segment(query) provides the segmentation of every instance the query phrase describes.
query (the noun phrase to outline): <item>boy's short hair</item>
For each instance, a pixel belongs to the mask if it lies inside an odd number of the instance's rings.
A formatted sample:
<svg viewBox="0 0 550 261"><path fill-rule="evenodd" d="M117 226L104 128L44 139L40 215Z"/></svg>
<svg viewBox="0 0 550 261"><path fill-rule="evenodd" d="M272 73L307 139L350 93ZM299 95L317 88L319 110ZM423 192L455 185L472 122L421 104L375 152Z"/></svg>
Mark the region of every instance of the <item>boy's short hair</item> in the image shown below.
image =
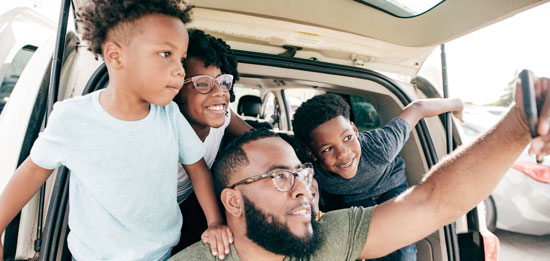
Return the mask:
<svg viewBox="0 0 550 261"><path fill-rule="evenodd" d="M207 67L213 65L219 68L223 74L229 74L233 75L233 84L239 79L237 68L237 60L230 47L226 42L221 39L205 33L203 31L196 29L192 29L188 31L189 33L189 43L187 55L187 59L194 57L204 61L204 66ZM235 98L233 87L230 91L230 101L233 102Z"/></svg>
<svg viewBox="0 0 550 261"><path fill-rule="evenodd" d="M217 196L219 197L223 189L231 185L230 183L235 173L244 167L250 164L246 152L242 149L243 145L253 141L271 137L279 137L279 135L265 128L261 128L257 129L253 129L234 139L222 150L213 165L213 180Z"/></svg>
<svg viewBox="0 0 550 261"><path fill-rule="evenodd" d="M346 101L341 96L333 94L324 94L312 98L301 104L301 105L295 112L292 122L292 126L295 137L307 146L311 143L311 132L320 125L336 117L341 116L349 120L350 118L350 107Z"/></svg>
<svg viewBox="0 0 550 261"><path fill-rule="evenodd" d="M88 49L97 57L102 55L102 46L109 36L114 37L119 41L128 42L140 28L130 24L145 15L154 14L161 14L179 18L184 24L190 22L190 11L193 6L188 5L185 0L149 0L145 1L133 0L91 0L89 4L81 8L77 14L77 22L83 26L83 31L82 38L89 43ZM110 31L116 35L109 35Z"/></svg>

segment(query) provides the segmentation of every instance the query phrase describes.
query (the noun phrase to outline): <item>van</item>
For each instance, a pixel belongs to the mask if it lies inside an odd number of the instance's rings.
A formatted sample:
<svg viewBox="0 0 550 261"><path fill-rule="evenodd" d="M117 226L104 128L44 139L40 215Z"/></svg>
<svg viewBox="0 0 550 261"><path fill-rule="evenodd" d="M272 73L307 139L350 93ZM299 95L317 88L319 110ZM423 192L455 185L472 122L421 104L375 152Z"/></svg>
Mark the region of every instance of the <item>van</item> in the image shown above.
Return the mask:
<svg viewBox="0 0 550 261"><path fill-rule="evenodd" d="M361 131L383 126L415 99L443 97L444 81L421 74L423 63L432 52L446 42L546 2L541 0L503 1L448 0L444 1L346 0L288 0L268 1L246 0L192 0L193 8L192 21L187 27L201 30L227 41L238 58L239 81L235 86L236 101L232 105L232 109L253 125L263 125L280 132L292 133L291 119L295 109L304 101L315 95L329 92L339 94L348 101L352 109L351 118ZM2 190L16 168L26 157L54 102L89 93L105 87L108 81L107 69L87 49L86 42L80 41L80 32L74 24L68 24L68 31L60 30L56 38L39 47L23 71L0 118L0 157L2 161L0 172L0 190ZM63 167L54 171L42 191L37 194L9 226L4 236L4 258L9 259L72 260L66 244L68 203L68 183L71 171ZM418 260L498 260L498 239L486 229L484 213L476 207L454 222L439 229L417 243ZM444 115L421 120L414 129L400 154L406 162L408 185L416 185L434 164L462 143L462 133L448 116ZM73 15L87 0L62 1L65 15ZM246 103L252 106L240 106Z"/></svg>

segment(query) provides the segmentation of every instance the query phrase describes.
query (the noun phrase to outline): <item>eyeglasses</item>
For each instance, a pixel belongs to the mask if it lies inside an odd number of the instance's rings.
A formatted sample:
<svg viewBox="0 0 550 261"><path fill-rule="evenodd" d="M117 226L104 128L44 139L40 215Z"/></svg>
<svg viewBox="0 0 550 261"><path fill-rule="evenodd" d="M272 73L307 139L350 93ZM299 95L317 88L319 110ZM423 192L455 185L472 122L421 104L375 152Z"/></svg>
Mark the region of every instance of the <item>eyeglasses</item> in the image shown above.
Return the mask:
<svg viewBox="0 0 550 261"><path fill-rule="evenodd" d="M263 174L256 175L242 180L229 187L233 189L234 188L239 185L249 184L266 178L271 178L275 186L278 191L285 192L290 191L294 187L295 181L295 177L297 177L303 181L308 187L311 187L314 171L313 167L311 163L304 163L297 169L293 171L292 170L280 169L276 170Z"/></svg>
<svg viewBox="0 0 550 261"><path fill-rule="evenodd" d="M229 74L223 74L215 78L208 75L200 75L194 76L185 80L184 83L185 84L192 82L195 90L202 94L207 94L211 92L215 86L215 82L223 92L228 92L231 90L233 83L233 75Z"/></svg>

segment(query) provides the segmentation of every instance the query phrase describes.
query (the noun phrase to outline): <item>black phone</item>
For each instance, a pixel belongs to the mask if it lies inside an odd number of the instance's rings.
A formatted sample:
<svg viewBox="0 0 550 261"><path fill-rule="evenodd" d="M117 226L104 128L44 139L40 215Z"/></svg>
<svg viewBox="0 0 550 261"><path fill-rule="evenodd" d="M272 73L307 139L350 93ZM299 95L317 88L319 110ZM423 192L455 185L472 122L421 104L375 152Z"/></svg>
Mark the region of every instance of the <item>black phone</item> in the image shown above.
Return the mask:
<svg viewBox="0 0 550 261"><path fill-rule="evenodd" d="M524 108L527 118L527 123L528 123L531 135L533 138L538 136L537 130L538 118L538 114L536 101L534 87L534 74L529 70L525 69L520 72L520 76L522 88L522 92L523 98Z"/></svg>

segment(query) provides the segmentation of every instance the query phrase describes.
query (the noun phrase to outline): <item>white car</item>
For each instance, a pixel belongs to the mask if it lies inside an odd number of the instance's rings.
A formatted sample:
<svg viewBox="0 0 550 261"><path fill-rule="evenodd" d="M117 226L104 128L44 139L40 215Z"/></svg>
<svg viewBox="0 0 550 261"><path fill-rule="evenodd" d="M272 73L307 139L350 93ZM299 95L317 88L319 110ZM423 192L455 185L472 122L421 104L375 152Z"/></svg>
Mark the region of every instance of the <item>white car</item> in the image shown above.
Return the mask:
<svg viewBox="0 0 550 261"><path fill-rule="evenodd" d="M500 229L521 233L535 235L550 235L550 208L548 204L550 201L550 158L546 157L542 163L537 163L535 156L528 154L527 147L508 171L488 198L484 201L486 217L487 228L491 230ZM496 122L499 116L498 110L478 108L477 110L466 110L464 116L467 123L462 126L468 138L473 138L477 136Z"/></svg>
<svg viewBox="0 0 550 261"><path fill-rule="evenodd" d="M190 0L195 7L189 27L203 30L227 41L237 55L241 79L235 88L237 99L246 95L260 98L250 100L259 111L249 114L236 108L232 109L260 123L268 123L274 130L292 133L291 124L292 109L305 99L316 94L329 92L341 94L352 106L352 118L360 129L374 128L385 124L408 104L417 99L441 96L440 80L421 78L422 65L426 59L439 45L543 3L548 0L501 1L449 0L444 1L350 0L329 1L309 0L286 0L270 1L244 0ZM68 24L68 33L57 36L57 47L53 41L38 48L21 75L0 119L0 190L2 190L20 162L27 156L37 133L41 130L45 111L50 112L53 102L88 93L106 87L108 77L105 66L88 51L85 42L79 41L80 33L73 24ZM68 185L70 171L64 167L53 172L45 187L44 193L37 193L21 213L9 226L4 236L4 258L25 260L38 256L40 260L71 260L71 255L66 246ZM417 242L418 260L496 260L498 252L498 239L485 228L485 219L481 211L475 208L466 215ZM406 162L409 185L417 184L431 167L447 154L447 139L456 146L462 143L460 134L454 127L448 130L453 134L447 137L444 122L438 116L421 121L412 132L401 153ZM47 71L55 46L63 55L55 56L62 66L60 71L54 66ZM67 6L63 9L72 15L87 0L73 0L74 9Z"/></svg>

